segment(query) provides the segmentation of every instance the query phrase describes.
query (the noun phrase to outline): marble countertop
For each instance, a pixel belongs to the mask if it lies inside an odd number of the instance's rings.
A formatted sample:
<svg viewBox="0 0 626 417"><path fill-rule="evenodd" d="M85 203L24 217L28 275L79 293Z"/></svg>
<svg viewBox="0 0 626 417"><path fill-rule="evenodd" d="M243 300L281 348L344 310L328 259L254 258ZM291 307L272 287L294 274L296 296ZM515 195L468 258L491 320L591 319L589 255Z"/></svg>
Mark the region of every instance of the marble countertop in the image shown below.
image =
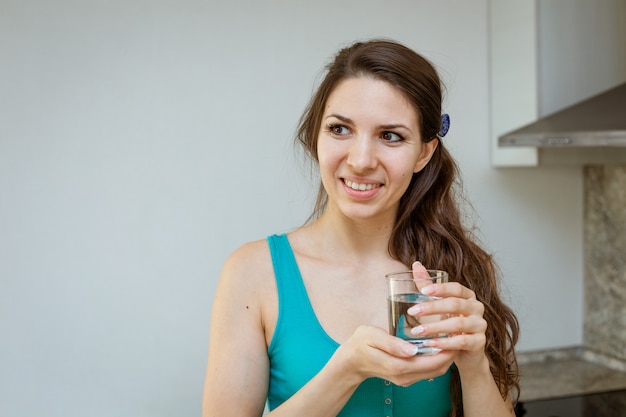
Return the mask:
<svg viewBox="0 0 626 417"><path fill-rule="evenodd" d="M576 347L555 350L518 353L518 361L520 368L520 384L521 390L520 401L529 401L609 391L622 389L626 389L626 363L610 358L604 357L585 348Z"/></svg>

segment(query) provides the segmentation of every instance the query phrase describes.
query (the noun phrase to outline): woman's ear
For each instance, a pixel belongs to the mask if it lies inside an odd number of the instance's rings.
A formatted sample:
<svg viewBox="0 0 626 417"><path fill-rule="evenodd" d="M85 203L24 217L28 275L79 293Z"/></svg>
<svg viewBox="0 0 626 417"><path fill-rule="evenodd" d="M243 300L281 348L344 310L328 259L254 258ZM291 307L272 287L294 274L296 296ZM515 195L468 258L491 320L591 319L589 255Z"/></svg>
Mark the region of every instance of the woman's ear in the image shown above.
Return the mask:
<svg viewBox="0 0 626 417"><path fill-rule="evenodd" d="M430 160L432 156L438 145L439 140L436 138L426 143L422 142L422 149L419 156L414 169L414 173L421 171L427 164Z"/></svg>

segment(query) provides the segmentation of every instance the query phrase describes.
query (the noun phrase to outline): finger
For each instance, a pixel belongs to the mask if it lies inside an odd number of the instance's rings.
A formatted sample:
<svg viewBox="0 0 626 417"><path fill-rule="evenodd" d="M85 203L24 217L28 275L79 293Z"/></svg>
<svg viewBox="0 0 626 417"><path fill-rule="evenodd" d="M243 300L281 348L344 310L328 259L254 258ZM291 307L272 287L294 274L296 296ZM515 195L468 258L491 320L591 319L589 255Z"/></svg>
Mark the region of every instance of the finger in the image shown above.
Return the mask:
<svg viewBox="0 0 626 417"><path fill-rule="evenodd" d="M442 351L481 351L485 349L486 339L485 335L481 333L476 333L474 334L462 334L446 337L429 339L424 342L425 346L441 349Z"/></svg>
<svg viewBox="0 0 626 417"><path fill-rule="evenodd" d="M409 315L417 317L439 314L445 314L465 316L475 315L478 316L483 316L484 312L484 305L480 302L474 299L466 299L453 297L444 298L423 302L413 306L407 311Z"/></svg>
<svg viewBox="0 0 626 417"><path fill-rule="evenodd" d="M431 277L430 276L426 268L422 265L420 261L415 261L412 265L413 278L429 279Z"/></svg>
<svg viewBox="0 0 626 417"><path fill-rule="evenodd" d="M395 359L402 362L395 362L389 365L388 369L385 367L385 378L391 381L398 386L408 386L418 381L437 377L445 374L458 356L458 352L454 350L443 351L434 355L422 356L415 356L411 358L401 360Z"/></svg>
<svg viewBox="0 0 626 417"><path fill-rule="evenodd" d="M373 334L368 338L369 340L368 345L372 347L398 357L409 357L414 356L417 352L417 347L409 342L400 338L390 335L382 329L376 328L372 328L371 331L378 334Z"/></svg>
<svg viewBox="0 0 626 417"><path fill-rule="evenodd" d="M443 334L452 336L462 334L484 334L487 328L487 323L482 317L474 316L460 317L462 316L455 316L440 321L428 322L420 325L411 329L411 335L415 337L429 337L441 335Z"/></svg>
<svg viewBox="0 0 626 417"><path fill-rule="evenodd" d="M475 292L457 282L448 282L446 283L432 284L422 288L421 292L426 295L439 297L443 298L448 297L454 297L468 299L475 299L476 297Z"/></svg>

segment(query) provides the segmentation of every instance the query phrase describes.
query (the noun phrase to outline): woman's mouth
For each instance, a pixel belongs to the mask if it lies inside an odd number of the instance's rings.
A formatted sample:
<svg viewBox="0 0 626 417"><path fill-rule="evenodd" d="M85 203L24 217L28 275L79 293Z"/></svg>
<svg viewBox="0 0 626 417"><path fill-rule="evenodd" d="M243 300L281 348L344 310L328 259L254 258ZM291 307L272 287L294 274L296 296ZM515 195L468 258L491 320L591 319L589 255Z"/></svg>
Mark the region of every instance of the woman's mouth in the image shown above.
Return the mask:
<svg viewBox="0 0 626 417"><path fill-rule="evenodd" d="M381 184L377 183L360 183L344 179L344 181L345 185L353 190L358 191L368 191L381 187Z"/></svg>

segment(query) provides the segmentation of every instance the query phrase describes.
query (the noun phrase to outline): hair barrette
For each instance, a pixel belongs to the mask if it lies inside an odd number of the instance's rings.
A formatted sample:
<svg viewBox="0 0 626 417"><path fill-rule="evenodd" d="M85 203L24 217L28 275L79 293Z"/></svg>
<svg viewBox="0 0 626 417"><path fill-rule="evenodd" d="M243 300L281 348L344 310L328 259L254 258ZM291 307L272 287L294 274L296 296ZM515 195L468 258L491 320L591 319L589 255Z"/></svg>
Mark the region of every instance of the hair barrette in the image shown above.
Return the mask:
<svg viewBox="0 0 626 417"><path fill-rule="evenodd" d="M438 134L440 138L444 137L447 133L449 129L450 125L450 119L449 115L445 113L441 115L441 129Z"/></svg>

